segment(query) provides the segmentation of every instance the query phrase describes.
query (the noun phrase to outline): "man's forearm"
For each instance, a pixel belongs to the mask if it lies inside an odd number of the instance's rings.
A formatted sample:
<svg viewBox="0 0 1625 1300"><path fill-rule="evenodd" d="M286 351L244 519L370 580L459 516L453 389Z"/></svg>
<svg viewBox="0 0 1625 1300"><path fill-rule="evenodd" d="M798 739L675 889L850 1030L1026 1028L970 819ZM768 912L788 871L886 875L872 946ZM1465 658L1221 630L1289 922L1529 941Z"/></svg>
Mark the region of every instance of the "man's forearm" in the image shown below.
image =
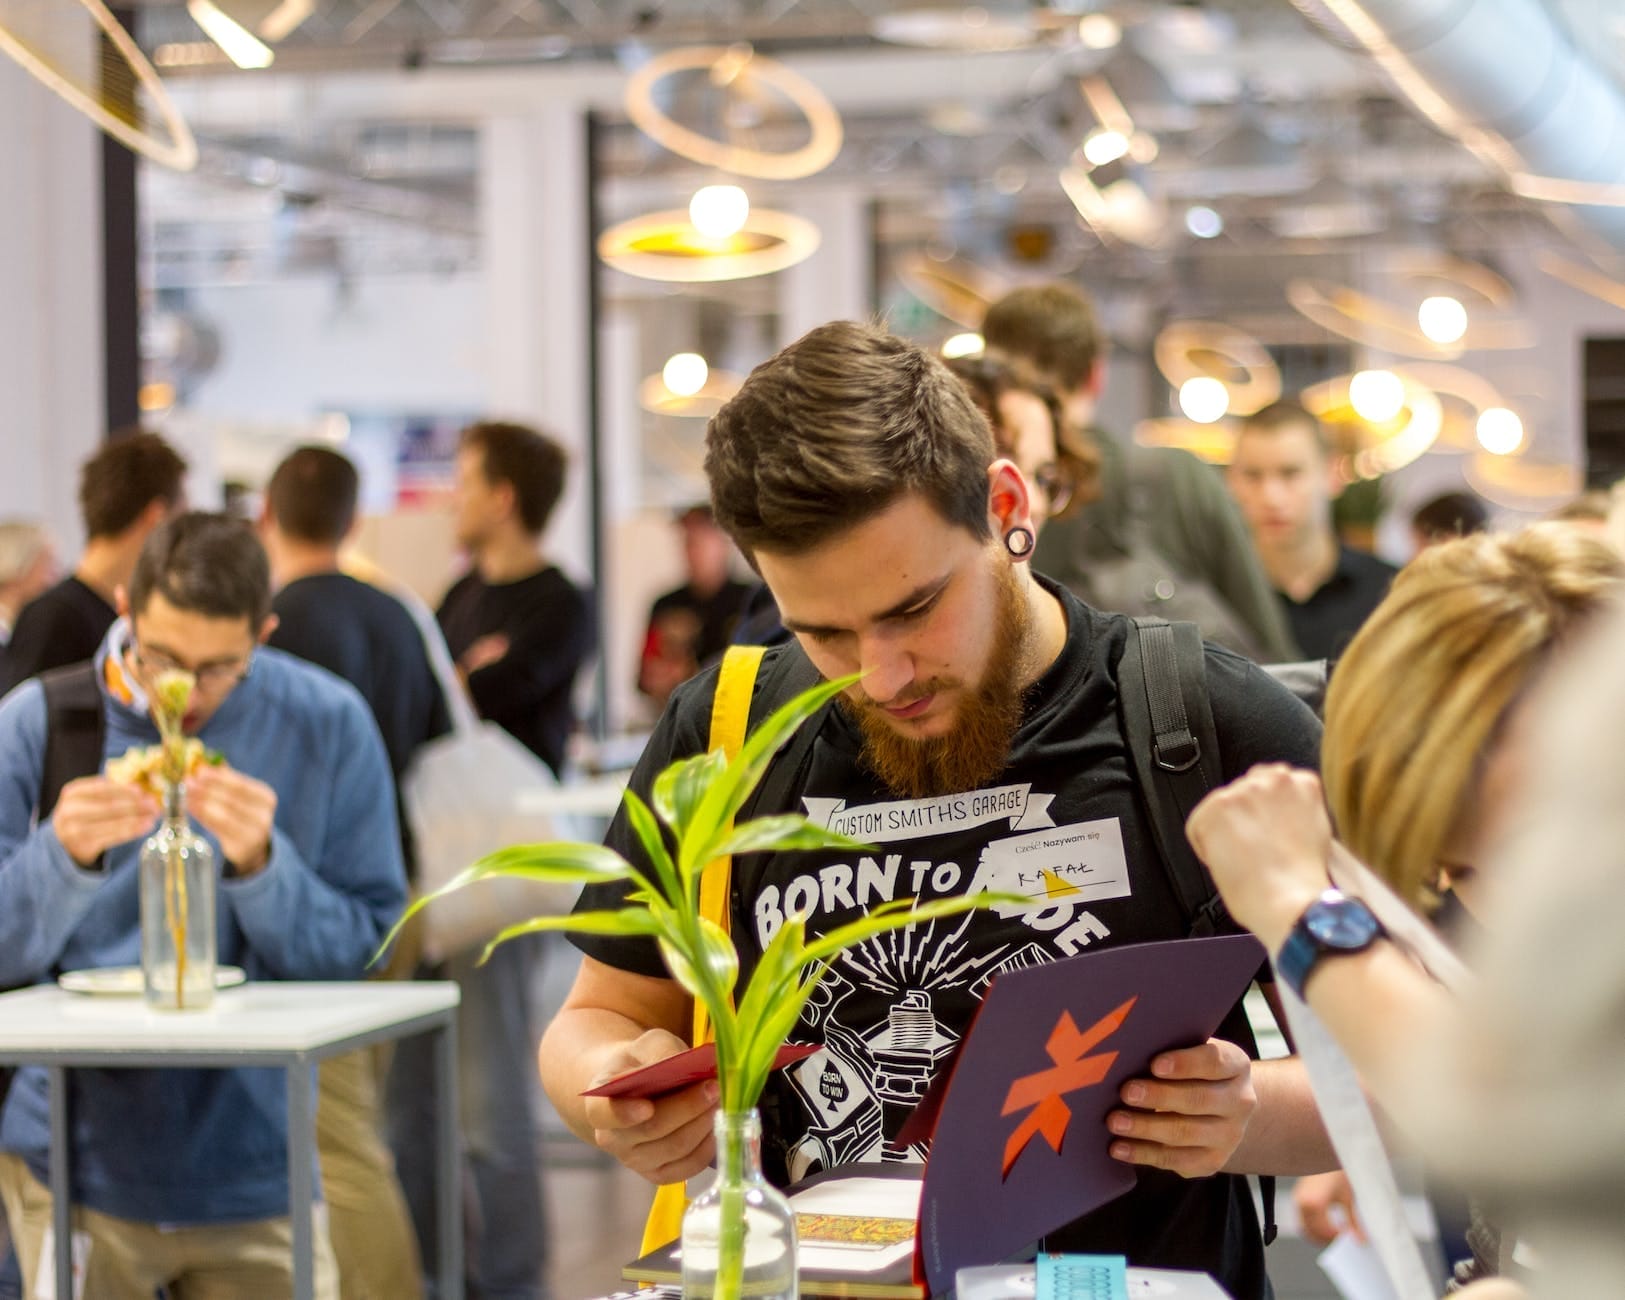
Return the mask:
<svg viewBox="0 0 1625 1300"><path fill-rule="evenodd" d="M1290 1176L1322 1172L1338 1167L1338 1161L1319 1114L1304 1065L1297 1057L1255 1062L1251 1075L1259 1103L1242 1141L1223 1168L1230 1173Z"/></svg>
<svg viewBox="0 0 1625 1300"><path fill-rule="evenodd" d="M616 1012L591 1007L565 1008L554 1017L542 1040L539 1053L539 1067L544 1090L564 1122L581 1140L596 1146L593 1126L585 1120L583 1090L593 1086L602 1070L602 1062L612 1051L639 1038L648 1027Z"/></svg>

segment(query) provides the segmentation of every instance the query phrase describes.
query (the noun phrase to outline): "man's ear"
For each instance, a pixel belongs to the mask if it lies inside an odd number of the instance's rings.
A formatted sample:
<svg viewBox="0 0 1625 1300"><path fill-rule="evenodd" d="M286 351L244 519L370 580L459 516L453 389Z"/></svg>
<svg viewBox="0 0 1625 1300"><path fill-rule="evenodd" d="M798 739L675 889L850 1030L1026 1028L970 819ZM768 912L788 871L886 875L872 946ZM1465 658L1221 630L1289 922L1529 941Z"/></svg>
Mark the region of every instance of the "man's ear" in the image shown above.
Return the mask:
<svg viewBox="0 0 1625 1300"><path fill-rule="evenodd" d="M269 640L279 625L280 621L278 616L274 614L269 614L260 626L257 637L257 644L262 645L268 644Z"/></svg>
<svg viewBox="0 0 1625 1300"><path fill-rule="evenodd" d="M1016 465L1009 459L1002 458L992 462L988 469L989 499L989 520L996 537L1002 539L1011 528L1020 526L1032 529L1029 488Z"/></svg>
<svg viewBox="0 0 1625 1300"><path fill-rule="evenodd" d="M115 587L115 608L119 617L130 617L130 608L126 585L120 584Z"/></svg>
<svg viewBox="0 0 1625 1300"><path fill-rule="evenodd" d="M1090 371L1083 385L1085 391L1091 399L1098 400L1103 391L1106 375L1106 363L1103 355L1098 355L1091 366Z"/></svg>

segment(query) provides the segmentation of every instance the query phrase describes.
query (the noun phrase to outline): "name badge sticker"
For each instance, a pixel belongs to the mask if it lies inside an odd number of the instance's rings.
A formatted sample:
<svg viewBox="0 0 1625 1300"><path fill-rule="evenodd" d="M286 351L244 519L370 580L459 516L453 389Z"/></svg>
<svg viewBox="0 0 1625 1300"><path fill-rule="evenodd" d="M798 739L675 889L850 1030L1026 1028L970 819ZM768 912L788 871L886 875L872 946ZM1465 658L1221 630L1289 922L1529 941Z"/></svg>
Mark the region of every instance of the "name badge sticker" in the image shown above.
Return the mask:
<svg viewBox="0 0 1625 1300"><path fill-rule="evenodd" d="M1066 825L993 841L985 847L977 877L995 891L1024 894L1041 904L1064 901L1082 903L1130 897L1131 890L1120 820L1114 817Z"/></svg>

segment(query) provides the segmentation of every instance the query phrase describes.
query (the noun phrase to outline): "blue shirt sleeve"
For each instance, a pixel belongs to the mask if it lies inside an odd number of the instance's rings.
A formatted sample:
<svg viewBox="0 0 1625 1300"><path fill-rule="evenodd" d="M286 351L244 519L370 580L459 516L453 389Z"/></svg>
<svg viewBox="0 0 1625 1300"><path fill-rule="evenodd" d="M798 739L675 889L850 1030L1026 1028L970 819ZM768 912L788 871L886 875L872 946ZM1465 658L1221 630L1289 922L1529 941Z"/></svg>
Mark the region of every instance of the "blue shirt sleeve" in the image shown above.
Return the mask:
<svg viewBox="0 0 1625 1300"><path fill-rule="evenodd" d="M35 827L34 816L42 779L46 733L46 708L43 690L37 680L26 683L0 701L0 987L34 983L48 975L105 884L106 876L79 868L65 850L48 821Z"/></svg>
<svg viewBox="0 0 1625 1300"><path fill-rule="evenodd" d="M392 779L382 740L362 701L350 692L334 719L335 738L324 757L335 794L313 850L302 851L280 826L274 830L268 864L251 878L222 881L221 906L230 908L250 944L275 978L299 980L338 980L360 978L385 934L406 906L406 889Z"/></svg>

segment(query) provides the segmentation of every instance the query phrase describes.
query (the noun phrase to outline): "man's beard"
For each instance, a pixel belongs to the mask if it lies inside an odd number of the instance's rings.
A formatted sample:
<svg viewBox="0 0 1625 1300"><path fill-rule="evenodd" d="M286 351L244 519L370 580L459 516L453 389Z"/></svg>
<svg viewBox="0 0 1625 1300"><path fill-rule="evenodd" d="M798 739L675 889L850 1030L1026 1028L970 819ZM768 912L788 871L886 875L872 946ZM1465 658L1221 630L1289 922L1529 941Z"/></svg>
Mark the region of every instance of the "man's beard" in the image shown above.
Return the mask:
<svg viewBox="0 0 1625 1300"><path fill-rule="evenodd" d="M866 698L841 697L841 705L859 726L863 739L861 761L890 791L913 799L973 790L999 774L1006 765L1023 714L1023 673L1030 637L1031 615L1025 591L1012 566L1000 565L992 651L979 682L960 696L951 730L943 736L918 739L900 733L879 707ZM935 678L916 685L910 694L915 699L959 686L952 679Z"/></svg>

